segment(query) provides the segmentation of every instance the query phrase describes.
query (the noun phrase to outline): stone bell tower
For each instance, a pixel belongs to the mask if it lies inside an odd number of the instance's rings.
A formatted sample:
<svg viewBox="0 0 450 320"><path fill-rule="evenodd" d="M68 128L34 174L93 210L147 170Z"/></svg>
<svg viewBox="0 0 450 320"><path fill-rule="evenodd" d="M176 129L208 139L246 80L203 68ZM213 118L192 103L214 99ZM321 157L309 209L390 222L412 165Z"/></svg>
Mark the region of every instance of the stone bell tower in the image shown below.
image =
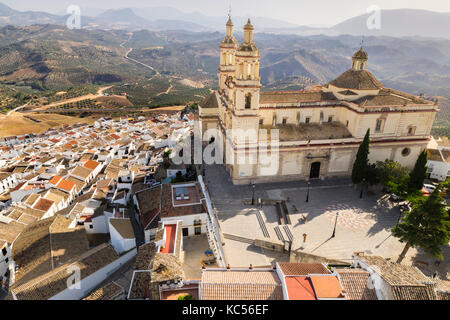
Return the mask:
<svg viewBox="0 0 450 320"><path fill-rule="evenodd" d="M220 45L220 61L218 70L219 92L229 94L228 89L228 84L234 81L236 71L235 64L236 60L235 55L239 45L237 41L233 35L233 23L231 19L231 15L230 14L226 26L226 35L224 39Z"/></svg>
<svg viewBox="0 0 450 320"><path fill-rule="evenodd" d="M235 104L235 115L248 117L251 116L255 117L257 123L259 105L260 87L261 87L259 74L260 58L259 50L258 49L253 41L253 32L254 28L249 19L247 23L244 27L244 41L240 46L236 53L236 67L235 94L234 100Z"/></svg>

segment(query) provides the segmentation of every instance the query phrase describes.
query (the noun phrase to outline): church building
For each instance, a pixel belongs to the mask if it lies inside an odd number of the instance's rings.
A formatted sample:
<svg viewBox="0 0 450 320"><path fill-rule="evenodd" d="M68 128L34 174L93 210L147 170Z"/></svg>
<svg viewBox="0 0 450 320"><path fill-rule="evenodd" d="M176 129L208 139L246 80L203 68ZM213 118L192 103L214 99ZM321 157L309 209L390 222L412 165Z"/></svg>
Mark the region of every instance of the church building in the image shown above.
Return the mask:
<svg viewBox="0 0 450 320"><path fill-rule="evenodd" d="M353 55L350 69L327 84L300 91L261 91L260 64L260 53L253 39L254 28L249 19L244 28L244 41L240 45L233 35L233 23L230 17L226 25L226 35L220 46L220 61L218 71L219 88L203 101L199 108L199 118L203 133L210 129L216 129L220 136L210 141L221 141L224 159L231 156L232 161L224 164L234 183L241 184L323 178L338 176L350 176L359 145L369 128L371 141L369 159L371 163L390 159L412 168L420 152L426 148L435 116L438 110L437 101L429 101L416 96L385 87L367 69L368 55L362 48ZM259 157L259 149L270 142L270 131L278 129L279 146L278 165L275 173L270 174L264 173L264 165ZM245 137L229 133L238 130L253 130L258 133L256 142L248 143ZM244 155L256 161L243 163L237 159ZM258 134L265 128L269 134Z"/></svg>

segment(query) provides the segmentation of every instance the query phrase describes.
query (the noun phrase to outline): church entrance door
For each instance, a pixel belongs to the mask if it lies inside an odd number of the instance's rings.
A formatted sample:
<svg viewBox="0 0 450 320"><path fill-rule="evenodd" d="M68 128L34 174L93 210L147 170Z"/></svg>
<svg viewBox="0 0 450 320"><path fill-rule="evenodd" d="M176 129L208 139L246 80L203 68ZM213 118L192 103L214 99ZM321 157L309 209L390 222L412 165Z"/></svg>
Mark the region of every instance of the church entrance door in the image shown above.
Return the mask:
<svg viewBox="0 0 450 320"><path fill-rule="evenodd" d="M320 174L320 170L321 164L320 162L315 162L311 164L310 175L310 179L319 178Z"/></svg>

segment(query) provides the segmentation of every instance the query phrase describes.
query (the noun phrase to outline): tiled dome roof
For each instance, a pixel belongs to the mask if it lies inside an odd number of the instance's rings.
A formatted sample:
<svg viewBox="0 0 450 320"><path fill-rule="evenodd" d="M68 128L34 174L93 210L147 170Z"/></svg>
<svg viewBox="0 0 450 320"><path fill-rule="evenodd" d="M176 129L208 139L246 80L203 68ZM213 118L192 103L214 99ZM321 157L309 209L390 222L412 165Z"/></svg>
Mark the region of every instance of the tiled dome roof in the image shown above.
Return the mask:
<svg viewBox="0 0 450 320"><path fill-rule="evenodd" d="M353 58L354 59L360 59L367 60L368 58L368 54L361 48L356 52L354 53Z"/></svg>
<svg viewBox="0 0 450 320"><path fill-rule="evenodd" d="M369 71L365 70L348 70L342 74L334 80L329 83L332 85L341 88L350 89L367 90L380 89L384 87Z"/></svg>

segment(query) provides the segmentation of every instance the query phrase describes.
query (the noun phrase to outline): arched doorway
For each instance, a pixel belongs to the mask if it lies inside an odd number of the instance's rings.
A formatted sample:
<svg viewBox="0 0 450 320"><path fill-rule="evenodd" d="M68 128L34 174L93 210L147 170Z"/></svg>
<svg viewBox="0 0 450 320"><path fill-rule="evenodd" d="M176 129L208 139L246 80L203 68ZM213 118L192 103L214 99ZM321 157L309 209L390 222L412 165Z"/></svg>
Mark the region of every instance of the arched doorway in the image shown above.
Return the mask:
<svg viewBox="0 0 450 320"><path fill-rule="evenodd" d="M311 164L310 175L310 179L319 178L320 174L320 170L321 164L320 162L315 162Z"/></svg>

